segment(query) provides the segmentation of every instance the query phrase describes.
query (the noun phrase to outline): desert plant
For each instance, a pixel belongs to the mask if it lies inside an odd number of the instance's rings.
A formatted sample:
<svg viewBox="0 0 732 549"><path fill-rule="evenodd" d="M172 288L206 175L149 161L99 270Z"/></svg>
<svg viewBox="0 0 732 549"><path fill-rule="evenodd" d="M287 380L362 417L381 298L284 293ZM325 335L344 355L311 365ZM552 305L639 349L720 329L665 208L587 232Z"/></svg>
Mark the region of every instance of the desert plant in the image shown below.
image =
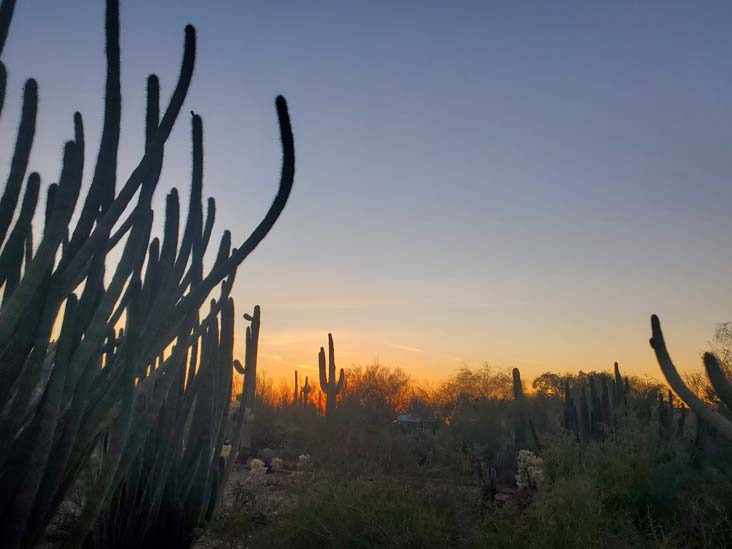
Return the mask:
<svg viewBox="0 0 732 549"><path fill-rule="evenodd" d="M238 361L234 361L234 366L238 373L244 375L244 380L241 398L240 419L241 425L237 434L235 447L240 451L247 451L251 449L255 408L255 399L257 372L258 341L261 318L261 311L259 306L255 306L252 316L245 313L244 318L252 323L247 329L245 335L245 363L243 367Z"/></svg>
<svg viewBox="0 0 732 549"><path fill-rule="evenodd" d="M526 448L526 419L525 402L519 368L513 368L512 374L513 378L514 417L514 446L517 451Z"/></svg>
<svg viewBox="0 0 732 549"><path fill-rule="evenodd" d="M338 380L336 383L336 369L334 353L334 346L332 334L328 333L328 371L326 376L326 368L325 351L322 346L319 353L319 371L320 385L322 392L326 394L326 401L325 416L331 416L335 409L337 396L344 384L344 369L341 368Z"/></svg>
<svg viewBox="0 0 732 549"><path fill-rule="evenodd" d="M231 248L231 234L225 231L212 269L204 275L203 260L213 229L215 202L209 199L205 225L201 202L203 169L202 120L193 114L193 169L189 208L182 239L178 240L180 209L176 188L166 196L164 239L150 239L153 212L151 205L163 164L164 147L183 104L192 76L196 52L194 27L187 25L180 76L168 107L160 117L158 79L153 74L148 80L145 153L120 189L116 189L121 97L118 0L107 0L106 17L107 71L103 131L95 169L75 225L71 223L80 195L85 153L82 115L74 114L74 138L65 145L59 182L48 187L44 229L34 253L31 222L41 182L38 174L30 174L15 226L4 241L18 201L34 133L38 86L30 79L25 86L23 112L9 176L0 203L0 233L3 297L0 314L0 544L4 547L33 546L96 449L106 444L101 467L69 544L80 544L125 479L129 479L148 439L159 422L168 420L162 410L170 393L186 379L194 380L195 366L186 374L186 357L198 354L198 342L214 347L217 316L229 319L229 295L237 268L269 232L288 201L294 177L294 145L286 102L281 96L276 101L283 151L283 168L278 193L264 218L239 248ZM0 45L4 44L15 1L4 0L0 6ZM200 321L199 310L214 288L225 281L208 314ZM212 363L200 373L213 378L201 383L200 390L219 392L210 386L220 369ZM106 272L106 256L117 247L122 249L112 271ZM222 411L216 396L216 408L191 424L202 425ZM183 404L194 418L204 414L185 398ZM63 309L58 341L52 341L53 326ZM4 96L7 75L0 65L0 95ZM124 316L124 337L115 338L115 329ZM135 195L138 203L123 217ZM203 479L205 458L197 461ZM198 491L202 483L188 488Z"/></svg>
<svg viewBox="0 0 732 549"><path fill-rule="evenodd" d="M726 439L732 441L732 421L725 416L690 390L681 377L672 361L667 349L658 316L652 315L651 320L652 336L650 340L650 345L654 350L660 367L667 381L673 390L700 419L718 432ZM728 411L732 411L732 385L714 354L708 352L702 357L709 380L720 401Z"/></svg>

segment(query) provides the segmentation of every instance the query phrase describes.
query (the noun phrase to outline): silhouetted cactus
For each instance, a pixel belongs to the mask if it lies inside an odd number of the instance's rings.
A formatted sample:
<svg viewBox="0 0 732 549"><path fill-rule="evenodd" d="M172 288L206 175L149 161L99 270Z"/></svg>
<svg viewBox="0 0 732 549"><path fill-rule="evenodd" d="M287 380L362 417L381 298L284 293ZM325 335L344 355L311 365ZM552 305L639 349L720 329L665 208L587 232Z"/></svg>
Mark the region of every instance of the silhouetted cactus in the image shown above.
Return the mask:
<svg viewBox="0 0 732 549"><path fill-rule="evenodd" d="M581 438L584 442L588 441L592 432L590 413L586 387L583 382L580 386L580 400L579 404L580 410L579 414L580 422L580 428Z"/></svg>
<svg viewBox="0 0 732 549"><path fill-rule="evenodd" d="M622 407L627 406L627 393L623 379L621 375L618 362L614 362L613 392L613 406L616 413Z"/></svg>
<svg viewBox="0 0 732 549"><path fill-rule="evenodd" d="M261 311L259 305L255 306L252 316L245 313L244 318L252 324L247 328L245 341L246 349L244 372L245 377L243 387L241 404L244 410L244 417L241 430L241 438L239 442L238 448L249 450L251 446L254 423L256 382L256 373L258 350L258 344L261 316Z"/></svg>
<svg viewBox="0 0 732 549"><path fill-rule="evenodd" d="M728 440L732 441L732 422L713 407L702 400L689 389L680 376L668 353L658 317L654 314L651 319L652 336L650 340L651 346L654 350L660 367L666 379L673 390L698 417L700 421L717 431ZM717 359L712 353L705 353L703 359L707 374L712 386L721 402L728 410L732 412L732 386Z"/></svg>
<svg viewBox="0 0 732 549"><path fill-rule="evenodd" d="M294 375L294 383L293 404L297 407L300 403L300 387L298 383L298 374L297 370L295 370Z"/></svg>
<svg viewBox="0 0 732 549"><path fill-rule="evenodd" d="M344 368L340 369L338 381L336 383L336 368L334 354L334 344L332 334L328 333L328 371L326 376L326 364L325 351L323 347L320 348L319 357L319 376L321 391L326 394L326 401L325 416L331 416L335 410L337 395L342 389L344 382Z"/></svg>
<svg viewBox="0 0 732 549"><path fill-rule="evenodd" d="M512 375L513 379L514 413L514 445L517 450L526 449L526 427L525 406L522 382L520 376L520 372L518 368L513 368Z"/></svg>
<svg viewBox="0 0 732 549"><path fill-rule="evenodd" d="M300 388L301 398L301 407L307 407L310 402L310 393L312 389L309 384L308 376L306 376L304 385Z"/></svg>
<svg viewBox="0 0 732 549"><path fill-rule="evenodd" d="M117 189L117 159L121 105L118 1L107 0L105 112L97 161L78 216L74 216L81 194L85 155L84 125L80 113L73 115L73 139L65 143L58 183L48 186L43 229L34 243L32 223L40 190L40 176L30 173L21 206L17 208L34 134L38 94L35 80L26 82L21 120L8 178L0 202L0 286L4 289L0 314L0 547L33 547L93 453L102 462L68 546L95 543L114 548L126 538L114 534L142 517L135 546L161 545L150 526L161 513L177 518L175 528L185 546L191 530L209 517L217 499L216 487L224 472L216 459L221 446L231 389L233 326L233 304L228 298L238 266L266 236L287 203L294 179L294 145L286 103L281 96L275 100L284 157L278 193L262 221L237 249L231 247L231 234L225 231L213 267L206 274L202 263L214 225L215 203L210 198L204 224L202 204L203 145L201 117L192 116L193 168L189 208L182 239L178 240L180 213L177 189L166 196L163 240L151 239L152 202L162 168L164 147L186 97L195 64L195 30L187 26L180 75L169 104L160 116L158 78L149 77L144 155ZM7 34L15 2L4 0L0 6L0 52ZM140 496L139 486L146 486L145 499L124 500L134 504L123 512L110 506L120 494ZM219 283L222 289L203 320L199 310ZM8 76L0 63L0 108L4 100ZM58 342L51 342L52 330L63 308ZM113 270L106 269L107 255L117 247ZM125 318L124 336L114 337L121 318ZM179 498L171 511L169 495Z"/></svg>

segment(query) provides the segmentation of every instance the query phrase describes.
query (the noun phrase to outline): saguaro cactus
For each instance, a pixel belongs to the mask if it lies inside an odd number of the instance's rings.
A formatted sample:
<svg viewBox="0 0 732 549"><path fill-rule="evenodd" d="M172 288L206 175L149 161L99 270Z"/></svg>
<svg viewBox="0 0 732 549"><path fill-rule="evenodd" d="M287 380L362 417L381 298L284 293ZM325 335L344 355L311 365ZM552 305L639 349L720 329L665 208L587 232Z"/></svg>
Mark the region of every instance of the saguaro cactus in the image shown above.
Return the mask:
<svg viewBox="0 0 732 549"><path fill-rule="evenodd" d="M334 354L334 344L332 334L328 333L328 372L326 377L326 366L325 349L321 347L319 353L319 369L320 385L322 392L326 394L326 401L325 416L331 416L335 410L337 395L342 389L344 382L344 368L340 369L338 381L336 383L336 368Z"/></svg>

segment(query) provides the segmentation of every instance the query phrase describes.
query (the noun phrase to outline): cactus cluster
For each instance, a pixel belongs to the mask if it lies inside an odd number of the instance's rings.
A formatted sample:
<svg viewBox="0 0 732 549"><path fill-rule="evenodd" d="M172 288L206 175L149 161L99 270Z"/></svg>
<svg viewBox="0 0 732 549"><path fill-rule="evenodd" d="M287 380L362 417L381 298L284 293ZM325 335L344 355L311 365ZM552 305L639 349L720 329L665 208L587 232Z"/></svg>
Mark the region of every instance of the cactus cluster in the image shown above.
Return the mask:
<svg viewBox="0 0 732 549"><path fill-rule="evenodd" d="M599 438L617 425L617 420L627 412L627 404L630 387L628 379L621 375L618 363L614 363L614 375L610 376L605 374L588 376L582 380L573 388L566 382L564 386L564 400L563 423L564 428L574 433L578 440L585 441L595 438Z"/></svg>
<svg viewBox="0 0 732 549"><path fill-rule="evenodd" d="M190 84L196 56L196 36L193 26L187 26L179 78L167 108L159 109L160 86L156 75L148 77L145 149L133 172L118 187L117 168L121 104L118 0L106 0L106 48L107 68L102 137L90 184L84 197L81 192L86 153L82 115L73 116L73 138L65 144L59 180L47 189L43 230L34 241L32 220L40 193L41 177L35 172L26 177L35 128L39 88L34 80L26 81L20 126L9 173L0 202L0 284L4 293L0 310L0 547L33 547L80 474L93 460L99 468L68 546L114 539L135 516L115 513L114 501L133 501L147 517L184 517L175 528L188 531L210 515L217 496L217 482L227 470L217 459L231 389L233 326L233 304L229 296L237 268L274 226L290 195L294 176L294 145L286 102L279 96L276 102L284 160L278 193L264 218L238 248L232 248L230 232L224 231L212 269L205 273L203 258L212 235L216 203L210 198L204 223L202 200L203 158L203 126L200 116L192 114L193 166L188 214L179 241L180 205L176 188L166 195L164 237L151 239L152 199L161 175L165 145L181 109ZM16 2L4 0L0 6L0 58ZM220 291L203 319L198 312L220 282ZM0 107L7 87L7 72L0 62ZM256 357L256 338L253 318L247 354ZM113 250L118 259L109 270L106 259ZM56 341L52 339L57 318L61 319ZM148 545L145 533L135 546ZM18 209L23 181L26 187Z"/></svg>
<svg viewBox="0 0 732 549"><path fill-rule="evenodd" d="M309 383L309 379L307 375L303 385L298 385L298 373L296 369L294 375L295 377L293 399L293 406L301 408L307 408L310 404L310 395L312 388Z"/></svg>
<svg viewBox="0 0 732 549"><path fill-rule="evenodd" d="M317 394L317 404L311 401L311 392L315 389L310 385L308 376L305 377L304 385L300 385L298 381L298 373L295 369L294 376L293 406L303 408L312 408L319 414L332 417L337 405L337 396L341 391L344 385L345 375L344 369L340 369L339 375L336 382L336 371L334 346L332 334L328 334L328 359L326 371L326 362L325 349L321 346L318 357L320 389ZM322 403L323 393L326 397L325 409Z"/></svg>
<svg viewBox="0 0 732 549"><path fill-rule="evenodd" d="M186 547L192 540L191 536L196 527L210 520L222 501L224 488L234 462L253 394L249 396L243 389L242 404L230 422L229 410L233 371L234 305L229 297L218 315L210 320L197 338L189 356L174 349L170 359L179 361L169 379L171 386L167 391L160 385L148 387L143 399L138 397L138 406L148 408L130 430L139 451L125 451L118 482L109 503L100 513L91 532L92 545L96 547L154 547L164 545ZM246 342L245 356L251 371L255 371L259 313L256 306ZM230 452L224 452L225 435L233 433ZM100 444L98 449L104 460L111 449ZM112 428L108 435L111 442L119 435Z"/></svg>

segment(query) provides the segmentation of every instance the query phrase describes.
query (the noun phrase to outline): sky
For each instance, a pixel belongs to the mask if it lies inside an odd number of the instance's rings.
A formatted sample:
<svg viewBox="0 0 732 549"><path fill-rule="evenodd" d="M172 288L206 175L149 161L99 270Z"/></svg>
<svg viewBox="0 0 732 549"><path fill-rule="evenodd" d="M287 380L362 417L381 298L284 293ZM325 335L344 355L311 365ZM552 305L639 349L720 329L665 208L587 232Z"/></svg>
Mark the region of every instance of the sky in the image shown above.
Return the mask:
<svg viewBox="0 0 732 549"><path fill-rule="evenodd" d="M732 4L725 2L571 2L407 1L393 2L125 0L121 7L123 124L118 179L126 178L143 151L145 76L158 73L166 101L176 81L186 22L197 27L198 59L190 92L168 145L156 204L160 213L164 193L175 185L186 205L190 175L190 109L203 116L205 148L204 194L217 198L216 236L227 228L240 243L260 220L276 192L281 160L274 97L281 93L289 100L297 158L295 185L287 207L271 234L240 268L233 294L239 314L261 304L260 368L275 377L317 371L317 351L333 332L339 367L376 362L402 367L420 379L443 379L463 366L519 367L526 378L548 371L609 370L617 360L625 373L661 377L649 343L651 313L659 313L672 356L681 368L697 368L718 323L732 320L731 188L732 162L732 32ZM38 127L30 168L41 173L44 187L58 177L63 142L73 136L72 113L78 109L84 117L90 159L98 146L102 120L104 73L103 2L88 0L25 0L19 2L3 56L9 73L8 96L0 124L0 178L5 178L17 126L24 79L33 75L40 84ZM238 315L236 356L242 357L244 320Z"/></svg>

